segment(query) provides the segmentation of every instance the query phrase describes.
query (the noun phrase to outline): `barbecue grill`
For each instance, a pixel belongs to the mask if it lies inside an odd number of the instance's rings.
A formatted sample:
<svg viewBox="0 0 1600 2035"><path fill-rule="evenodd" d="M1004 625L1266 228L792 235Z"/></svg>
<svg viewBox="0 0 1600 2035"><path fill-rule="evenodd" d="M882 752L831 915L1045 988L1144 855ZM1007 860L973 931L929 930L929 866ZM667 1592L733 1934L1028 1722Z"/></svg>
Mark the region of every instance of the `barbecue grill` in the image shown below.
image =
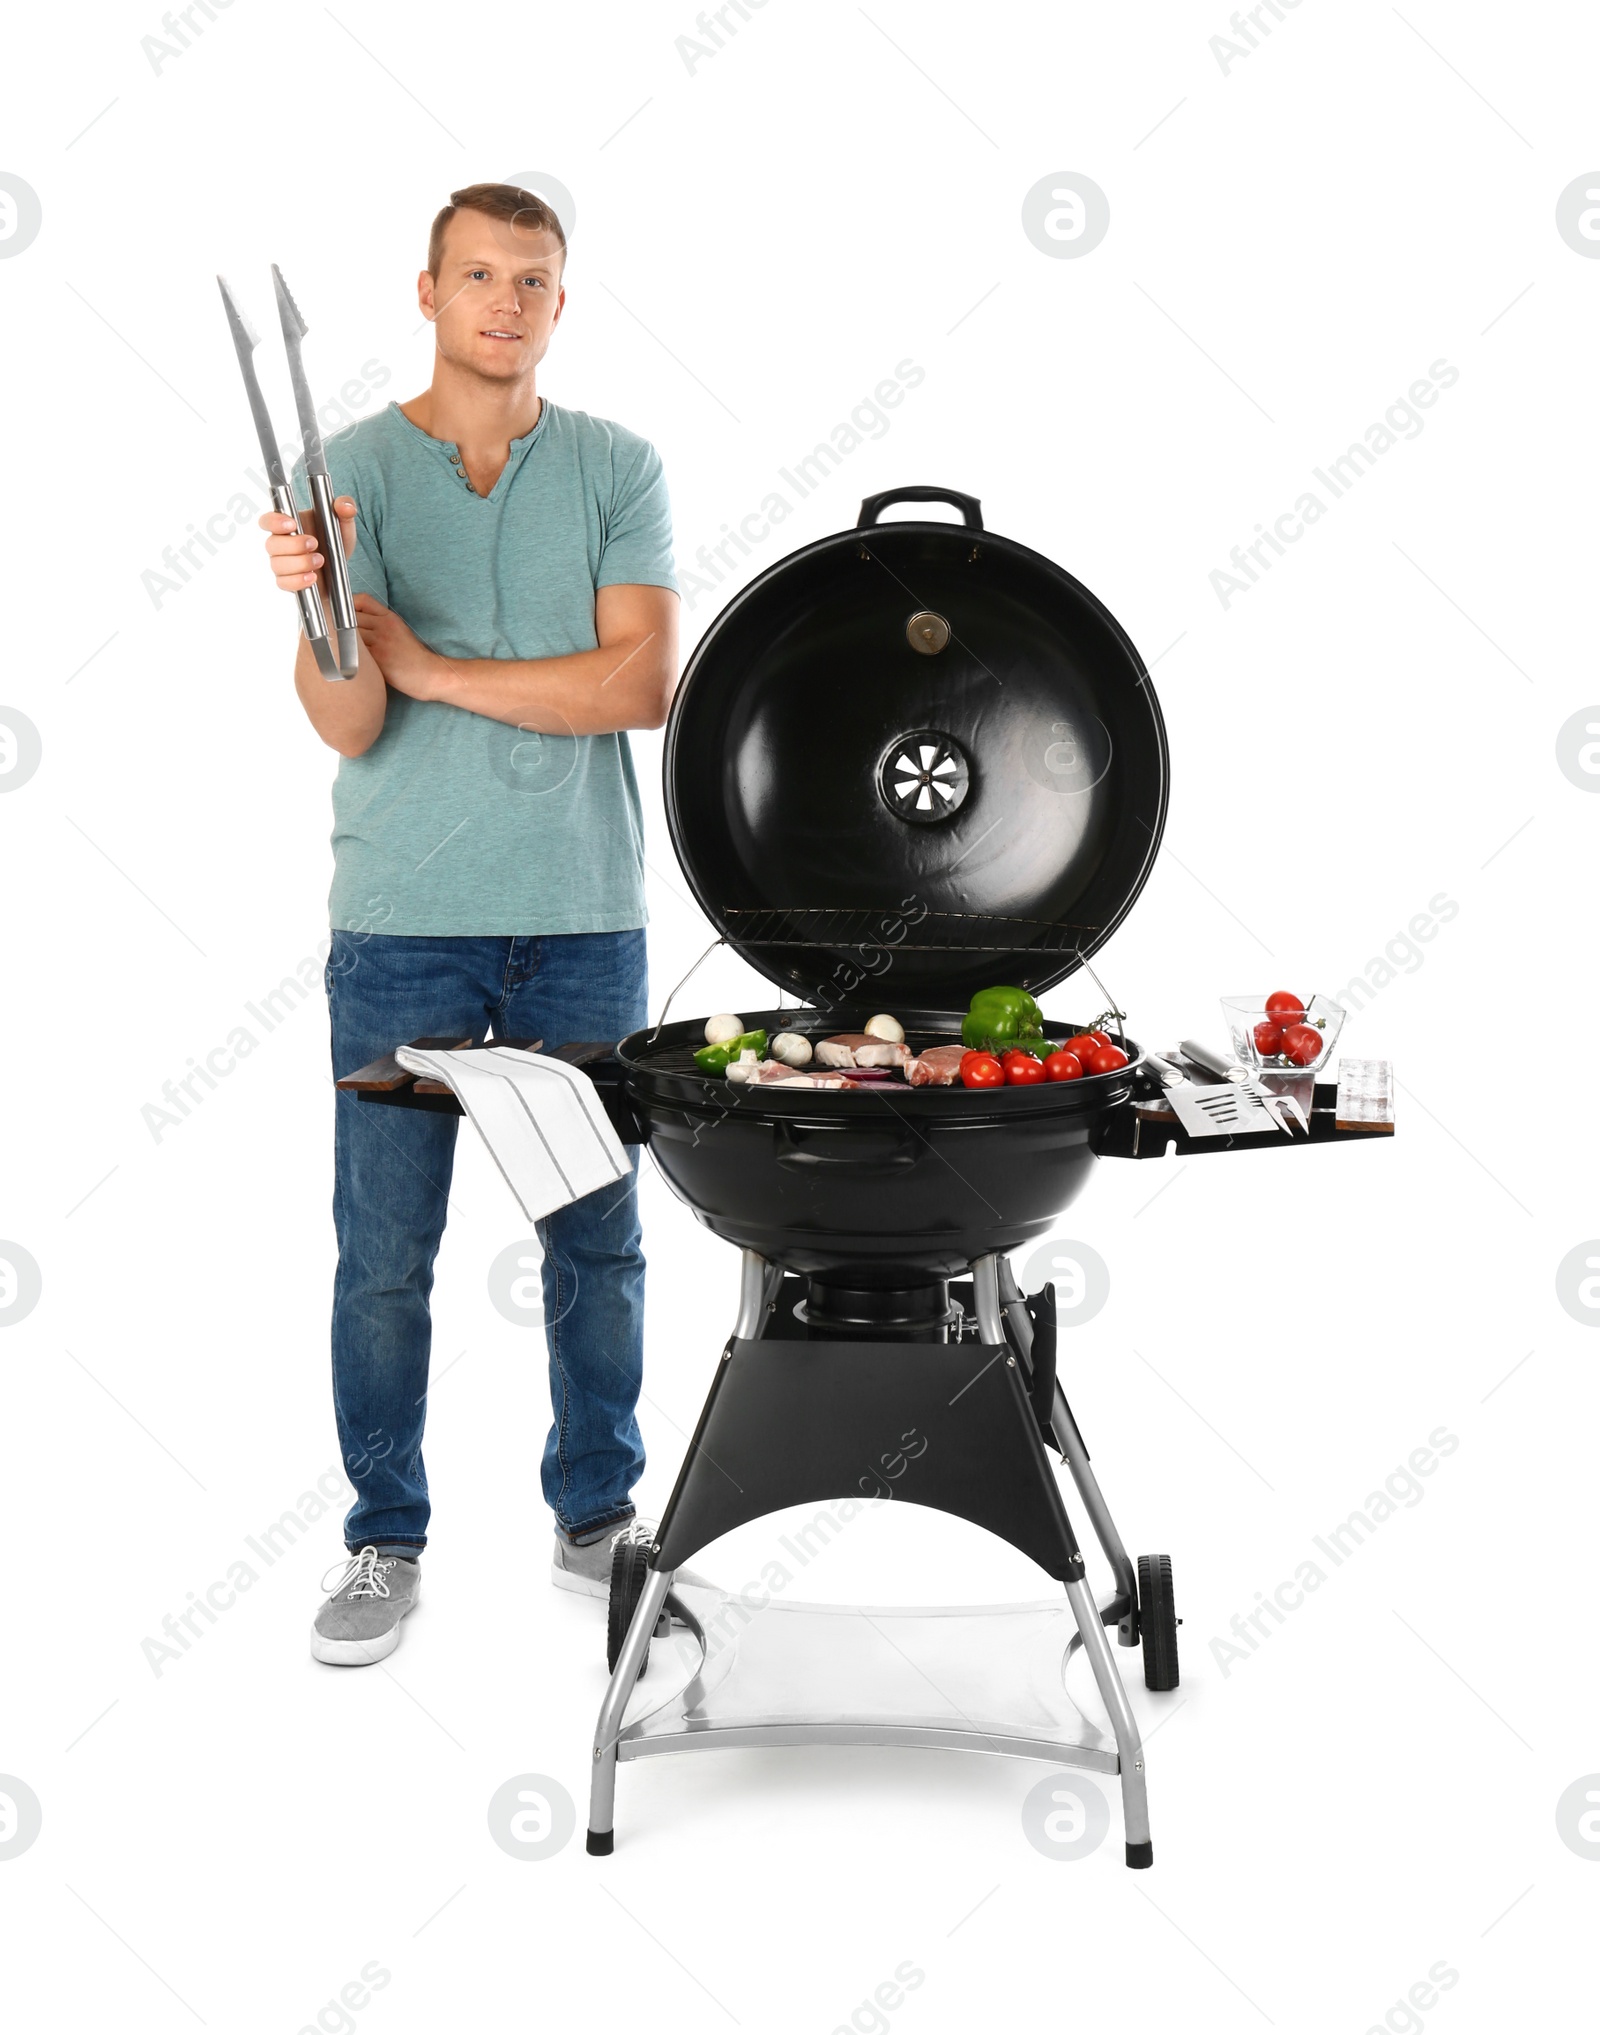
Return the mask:
<svg viewBox="0 0 1600 2035"><path fill-rule="evenodd" d="M1127 1554L1057 1374L1054 1293L1022 1294L1009 1254L1047 1234L1102 1158L1284 1147L1279 1132L1199 1136L1182 1129L1136 1040L1116 1073L993 1091L893 1083L829 1090L733 1084L696 1066L702 1021L669 1022L623 1039L556 1049L592 1076L624 1141L647 1144L670 1185L741 1257L739 1305L700 1422L654 1539L625 1535L615 1547L608 1638L610 1681L594 1737L588 1850L611 1852L617 1761L719 1746L867 1742L984 1750L1094 1769L1120 1778L1128 1865L1152 1863L1141 1737L1106 1634L1142 1651L1147 1689L1178 1686L1177 1623L1168 1556ZM719 614L688 663L664 745L666 810L678 862L722 942L800 1005L747 1015L746 1025L822 1038L893 1010L912 1048L956 1040L972 992L1004 981L1042 995L1082 969L1130 911L1159 850L1169 788L1166 736L1149 674L1123 629L1090 592L1052 561L984 528L976 499L922 486L869 497L857 524L770 567ZM989 1530L1031 1556L1064 1590L1064 1601L962 1612L870 1612L737 1599L677 1573L717 1536L783 1508L865 1494L943 1509ZM652 1638L674 1616L700 1646L700 1664L677 1694L628 1715ZM449 1091L385 1062L346 1079L370 1101L454 1109ZM1321 1083L1295 1145L1366 1136L1388 1122L1342 1112L1337 1087ZM1057 1450L1111 1572L1112 1589L1096 1598L1047 1447ZM1065 1661L1082 1648L1110 1735L1066 1691ZM962 521L879 521L896 501L948 503Z"/></svg>

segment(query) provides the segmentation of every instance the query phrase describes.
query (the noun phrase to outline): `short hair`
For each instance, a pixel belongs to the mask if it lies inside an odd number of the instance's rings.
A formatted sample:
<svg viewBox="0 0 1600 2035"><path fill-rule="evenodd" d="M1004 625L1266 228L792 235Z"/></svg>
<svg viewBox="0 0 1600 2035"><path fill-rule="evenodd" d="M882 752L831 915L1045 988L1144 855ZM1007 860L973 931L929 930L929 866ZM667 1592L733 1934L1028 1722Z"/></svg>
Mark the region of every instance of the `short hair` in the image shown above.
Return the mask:
<svg viewBox="0 0 1600 2035"><path fill-rule="evenodd" d="M430 230L427 267L432 278L438 279L447 228L459 210L471 210L514 226L521 232L547 231L555 237L560 248L563 269L567 252L566 236L552 205L528 190L504 183L482 182L453 192L447 205L435 216Z"/></svg>

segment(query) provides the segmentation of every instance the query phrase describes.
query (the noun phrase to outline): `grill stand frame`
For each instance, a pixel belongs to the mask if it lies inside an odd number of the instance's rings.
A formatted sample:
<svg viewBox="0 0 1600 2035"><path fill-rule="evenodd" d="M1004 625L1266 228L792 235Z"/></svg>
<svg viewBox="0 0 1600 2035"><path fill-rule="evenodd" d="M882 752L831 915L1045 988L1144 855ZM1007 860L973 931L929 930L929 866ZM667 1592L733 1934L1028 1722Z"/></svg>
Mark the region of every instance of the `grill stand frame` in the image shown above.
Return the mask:
<svg viewBox="0 0 1600 2035"><path fill-rule="evenodd" d="M1052 1427L1063 1456L1116 1583L1115 1597L1102 1611L1116 1614L1119 1645L1130 1648L1139 1645L1137 1577L1090 1462L1090 1457L1058 1376L1054 1388ZM1007 1258L998 1255L996 1265L999 1300L1014 1341L1031 1363L1033 1324ZM980 1325L988 1336L982 1310L984 1303L980 1288L978 1299Z"/></svg>
<svg viewBox="0 0 1600 2035"><path fill-rule="evenodd" d="M1104 1626L1115 1621L1123 1645L1137 1644L1137 1603L1132 1569L1058 1380L1050 1422L1118 1587L1101 1603L1090 1588L1060 1486L1049 1466L1029 1401L1031 1329L1010 1265L999 1252L980 1257L970 1267L981 1344L762 1344L759 1333L783 1280L782 1268L749 1249L742 1251L737 1320L651 1551L645 1585L599 1711L593 1743L587 1851L604 1856L614 1849L616 1768L621 1759L730 1746L864 1743L989 1752L1117 1773L1122 1794L1126 1863L1141 1868L1152 1863L1143 1747ZM992 1475L965 1492L950 1450L928 1472L947 1501L938 1507L987 1525L1057 1572L1076 1628L1062 1657L1062 1670L1075 1647L1084 1649L1117 1750L915 1722L844 1723L825 1717L668 1730L658 1709L624 1723L648 1642L667 1603L678 1566L718 1532L783 1507L782 1495L754 1510L724 1496L725 1469L706 1470L701 1445L728 1379L756 1379L754 1366L786 1348L804 1348L818 1364L864 1351L932 1362L933 1351L994 1352L963 1392L993 1373L981 1401L985 1448L1008 1451L1025 1497L1020 1511L996 1497ZM791 1387L771 1370L754 1386L733 1384L723 1422L758 1452L770 1436L751 1437L741 1409L773 1389L779 1398ZM703 1646L706 1638L692 1610L683 1621Z"/></svg>

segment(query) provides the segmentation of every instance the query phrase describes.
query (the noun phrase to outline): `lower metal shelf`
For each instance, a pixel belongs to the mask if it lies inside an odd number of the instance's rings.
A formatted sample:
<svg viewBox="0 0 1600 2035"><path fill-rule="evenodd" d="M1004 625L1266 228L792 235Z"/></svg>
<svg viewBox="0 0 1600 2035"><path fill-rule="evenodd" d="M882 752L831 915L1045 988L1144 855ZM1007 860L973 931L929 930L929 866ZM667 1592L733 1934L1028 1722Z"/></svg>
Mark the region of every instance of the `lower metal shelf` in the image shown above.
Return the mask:
<svg viewBox="0 0 1600 2035"><path fill-rule="evenodd" d="M616 1742L619 1761L707 1749L830 1744L963 1750L1082 1767L1113 1776L1120 1771L1115 1743L1079 1706L1066 1685L1066 1665L1079 1637L1071 1608L1059 1597L1035 1604L917 1609L817 1605L769 1600L752 1606L749 1596L677 1581L671 1596L684 1615L686 1627L655 1643ZM689 1671L680 1686L662 1695L670 1664Z"/></svg>

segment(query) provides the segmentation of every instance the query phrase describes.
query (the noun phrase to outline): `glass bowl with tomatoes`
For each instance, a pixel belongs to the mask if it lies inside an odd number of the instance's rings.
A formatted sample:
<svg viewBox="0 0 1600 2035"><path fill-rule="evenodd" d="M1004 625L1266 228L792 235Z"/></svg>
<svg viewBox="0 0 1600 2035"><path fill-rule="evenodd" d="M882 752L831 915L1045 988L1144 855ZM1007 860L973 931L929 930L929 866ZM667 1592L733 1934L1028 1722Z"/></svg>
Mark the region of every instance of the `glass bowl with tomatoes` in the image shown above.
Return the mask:
<svg viewBox="0 0 1600 2035"><path fill-rule="evenodd" d="M1295 1075L1316 1074L1330 1058L1348 1013L1325 996L1315 995L1306 1002L1293 992L1279 990L1266 995L1223 997L1222 1006L1237 1061L1255 1071Z"/></svg>

